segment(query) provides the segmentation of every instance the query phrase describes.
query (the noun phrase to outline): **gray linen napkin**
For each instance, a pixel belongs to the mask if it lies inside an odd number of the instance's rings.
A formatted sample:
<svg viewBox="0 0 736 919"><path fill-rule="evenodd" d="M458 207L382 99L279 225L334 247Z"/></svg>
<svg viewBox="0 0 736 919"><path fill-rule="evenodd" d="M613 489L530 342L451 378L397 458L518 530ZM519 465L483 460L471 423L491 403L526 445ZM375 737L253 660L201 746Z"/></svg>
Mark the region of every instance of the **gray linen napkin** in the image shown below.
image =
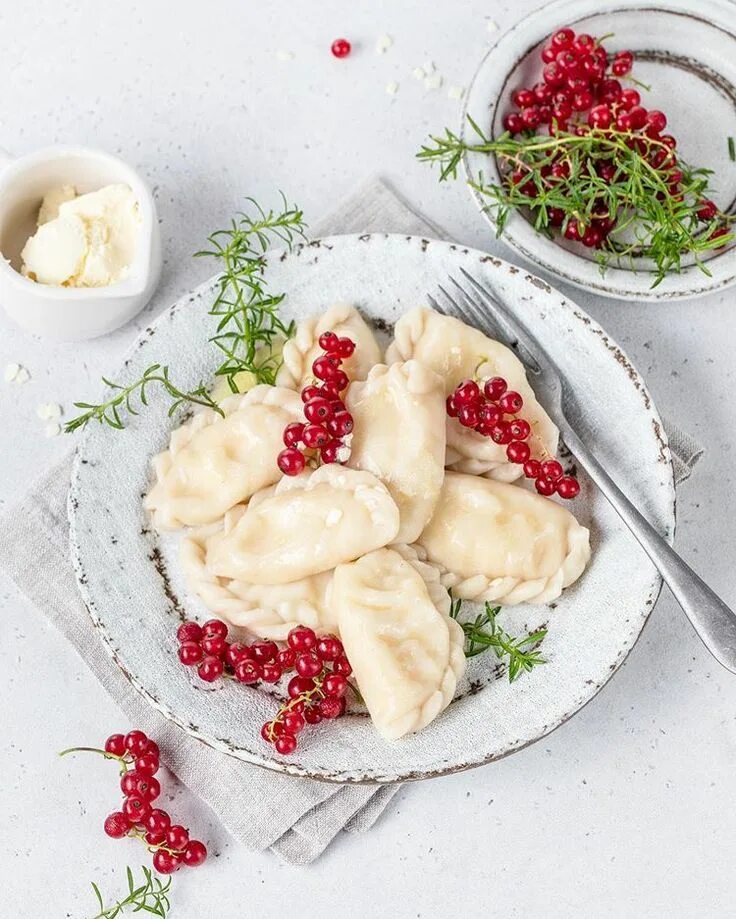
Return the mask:
<svg viewBox="0 0 736 919"><path fill-rule="evenodd" d="M18 505L0 520L0 565L29 600L42 611L73 646L131 722L156 739L162 749L167 766L213 810L233 837L252 850L270 849L292 864L307 864L319 856L341 830L361 832L371 828L399 787L339 786L274 773L224 755L195 740L159 714L132 688L100 643L80 597L69 558L66 498L72 457L67 458L40 479ZM382 181L375 179L365 184L332 215L311 228L314 235L375 231L396 232L440 237L444 234L406 204ZM671 425L666 425L673 453L677 482L687 479L703 451L690 437ZM215 784L209 780L214 773L219 777Z"/></svg>

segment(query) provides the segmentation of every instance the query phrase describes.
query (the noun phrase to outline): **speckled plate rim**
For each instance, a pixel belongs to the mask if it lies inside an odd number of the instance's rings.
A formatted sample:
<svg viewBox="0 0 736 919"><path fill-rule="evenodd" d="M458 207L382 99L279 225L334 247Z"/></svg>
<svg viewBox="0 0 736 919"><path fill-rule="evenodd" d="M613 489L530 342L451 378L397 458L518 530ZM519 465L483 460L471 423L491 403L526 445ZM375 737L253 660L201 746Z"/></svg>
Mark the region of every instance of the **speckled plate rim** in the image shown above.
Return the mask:
<svg viewBox="0 0 736 919"><path fill-rule="evenodd" d="M463 762L450 764L440 759L434 767L383 774L365 768L361 772L318 770L305 767L297 761L272 758L250 749L236 746L230 741L212 736L180 717L152 693L129 669L116 651L89 589L76 531L77 496L86 443L93 429L87 429L75 454L67 505L70 534L70 552L80 592L92 622L107 651L124 676L152 707L191 736L227 755L277 772L340 784L382 784L426 779L468 770L500 760L538 741L569 720L599 693L622 664L639 638L660 593L662 585L661 577L655 573L629 632L628 641L620 650L604 678L587 692L586 697L545 726L536 736L523 737L500 752L487 754L477 750L468 754ZM373 233L353 236L331 237L297 246L291 255L277 249L272 252L271 259L293 258L314 247L324 246L330 249L357 241L367 243L397 240L413 246L418 244L425 253L430 246L441 246L463 257L489 264L500 271L523 276L524 282L557 298L556 303L590 335L591 347L601 346L621 368L641 399L643 412L648 416L655 434L660 462L667 468L667 480L661 487L665 489L668 522L663 533L670 543L674 540L676 517L676 500L670 451L660 417L644 383L624 352L592 318L544 281L503 260L483 252L443 241L409 236ZM182 297L142 332L123 363L124 368L143 345L148 343L157 332L163 331L177 309L189 303L198 295L213 290L213 278Z"/></svg>
<svg viewBox="0 0 736 919"><path fill-rule="evenodd" d="M652 0L651 4L639 0L553 0L526 16L499 37L483 57L470 82L462 107L459 136L472 143L472 132L468 120L468 114L480 125L487 124L488 116L502 100L501 95L509 74L527 53L561 24L571 24L590 15L634 9L662 9L689 16L707 23L722 32L732 41L736 53L736 36L725 24L735 22L733 5L725 0L699 0L697 11L690 0ZM651 288L653 274L643 269L637 272L611 267L602 275L596 263L560 246L535 231L523 215L510 213L500 240L528 260L544 270L579 288L612 298L657 303L699 298L736 284L736 246L707 260L711 278L694 265L686 267L678 274L670 274L655 288ZM470 182L482 171L498 182L500 178L494 159L478 154L463 157L463 169L466 181ZM485 220L496 230L495 220L488 212L486 199L468 184L468 189Z"/></svg>

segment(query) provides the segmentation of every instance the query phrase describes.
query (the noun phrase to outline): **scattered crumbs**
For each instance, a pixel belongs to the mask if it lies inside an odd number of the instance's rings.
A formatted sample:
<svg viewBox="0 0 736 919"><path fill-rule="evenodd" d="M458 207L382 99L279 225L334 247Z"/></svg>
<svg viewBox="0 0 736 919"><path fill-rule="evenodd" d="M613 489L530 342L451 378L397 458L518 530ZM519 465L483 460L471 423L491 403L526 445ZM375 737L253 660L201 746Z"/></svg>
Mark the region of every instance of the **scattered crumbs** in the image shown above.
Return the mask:
<svg viewBox="0 0 736 919"><path fill-rule="evenodd" d="M281 61L290 61L294 59L294 54L290 51L282 49L278 49L276 53L276 58Z"/></svg>
<svg viewBox="0 0 736 919"><path fill-rule="evenodd" d="M18 371L14 378L14 382L18 384L24 384L30 380L30 373L26 367L21 366Z"/></svg>
<svg viewBox="0 0 736 919"><path fill-rule="evenodd" d="M386 93L390 95L396 95L399 89L399 85L396 81L392 81L387 84L385 88Z"/></svg>
<svg viewBox="0 0 736 919"><path fill-rule="evenodd" d="M61 427L59 423L55 422L51 422L45 426L44 431L45 436L49 438L58 436L61 432Z"/></svg>
<svg viewBox="0 0 736 919"><path fill-rule="evenodd" d="M429 90L438 90L442 86L443 80L442 76L439 73L433 72L426 77L424 81L425 88Z"/></svg>
<svg viewBox="0 0 736 919"><path fill-rule="evenodd" d="M491 18L486 18L486 27L487 31L492 33L498 31L498 25L496 21Z"/></svg>
<svg viewBox="0 0 736 919"><path fill-rule="evenodd" d="M447 95L451 99L455 100L459 100L463 98L465 91L464 87L460 86L453 85L448 87Z"/></svg>
<svg viewBox="0 0 736 919"><path fill-rule="evenodd" d="M412 74L416 80L423 80L426 75L424 68L418 66L413 69Z"/></svg>
<svg viewBox="0 0 736 919"><path fill-rule="evenodd" d="M52 402L48 403L42 403L37 406L36 413L41 420L52 420L61 417L62 413L62 407L57 403Z"/></svg>
<svg viewBox="0 0 736 919"><path fill-rule="evenodd" d="M376 43L376 52L379 54L384 54L393 44L393 40L391 36L387 34L382 34L378 39Z"/></svg>
<svg viewBox="0 0 736 919"><path fill-rule="evenodd" d="M21 365L17 363L8 363L5 368L4 374L4 378L5 382L12 382L16 380L17 376L21 369Z"/></svg>

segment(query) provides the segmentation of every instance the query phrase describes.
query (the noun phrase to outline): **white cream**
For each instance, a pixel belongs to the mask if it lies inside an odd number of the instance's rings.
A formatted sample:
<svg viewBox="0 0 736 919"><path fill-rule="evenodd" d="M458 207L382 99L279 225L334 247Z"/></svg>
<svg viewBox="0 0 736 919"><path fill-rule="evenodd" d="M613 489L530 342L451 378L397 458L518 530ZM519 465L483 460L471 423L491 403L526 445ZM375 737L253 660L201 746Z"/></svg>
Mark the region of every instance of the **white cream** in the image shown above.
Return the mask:
<svg viewBox="0 0 736 919"><path fill-rule="evenodd" d="M133 261L141 222L138 203L130 187L124 184L112 184L93 192L77 196L74 188L68 185L50 190L44 198L39 211L37 232L27 241L22 253L22 274L41 284L71 287L105 287L126 278Z"/></svg>

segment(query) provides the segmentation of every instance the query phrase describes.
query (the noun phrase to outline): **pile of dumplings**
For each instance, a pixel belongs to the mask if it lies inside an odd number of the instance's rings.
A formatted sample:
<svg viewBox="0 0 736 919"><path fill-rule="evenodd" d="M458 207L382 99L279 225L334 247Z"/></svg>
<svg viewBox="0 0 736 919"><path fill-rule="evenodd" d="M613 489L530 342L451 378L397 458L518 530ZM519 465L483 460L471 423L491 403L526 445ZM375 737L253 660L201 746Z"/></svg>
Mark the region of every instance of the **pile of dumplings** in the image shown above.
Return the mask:
<svg viewBox="0 0 736 919"><path fill-rule="evenodd" d="M555 502L512 483L523 470L506 459L505 449L446 415L445 398L463 378L501 376L524 398L523 416L532 424L531 452L556 454L559 433L531 391L522 364L511 350L458 320L420 306L399 319L384 358L370 327L352 306L340 304L303 323L285 346L276 386L261 385L221 401L223 416L205 409L172 433L169 448L153 459L155 481L144 501L158 530L187 529L181 542L181 562L188 586L212 613L264 639L282 640L298 624L341 637L359 689L378 732L389 741L424 728L449 705L465 667L462 629L450 616L450 597L501 604L549 603L581 575L590 557L589 534L570 512ZM356 342L355 353L343 365L352 383L343 399L355 422L347 463L325 465L293 477L282 476L276 463L286 425L303 419L299 390L311 381L311 363L319 354L318 336L329 330Z"/></svg>

